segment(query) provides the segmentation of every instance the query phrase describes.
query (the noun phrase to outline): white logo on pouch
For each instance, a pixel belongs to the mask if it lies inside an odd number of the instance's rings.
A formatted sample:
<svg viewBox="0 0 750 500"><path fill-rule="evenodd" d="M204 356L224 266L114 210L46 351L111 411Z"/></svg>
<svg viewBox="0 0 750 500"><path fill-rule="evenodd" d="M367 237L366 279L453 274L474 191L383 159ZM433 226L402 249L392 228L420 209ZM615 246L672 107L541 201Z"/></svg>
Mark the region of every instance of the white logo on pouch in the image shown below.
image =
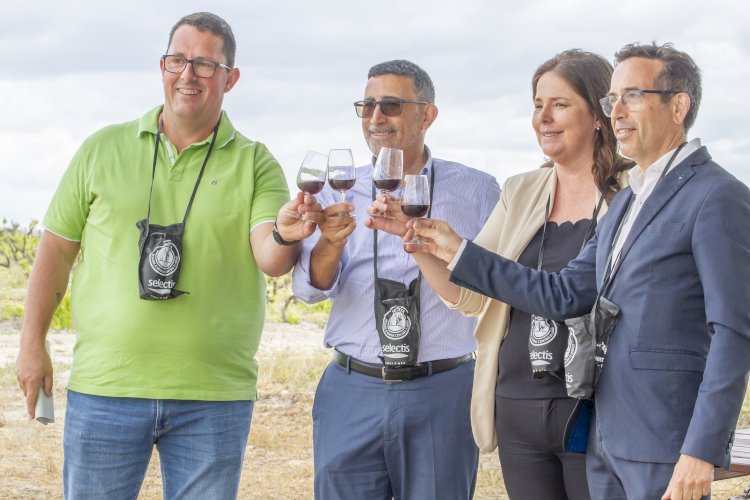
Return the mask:
<svg viewBox="0 0 750 500"><path fill-rule="evenodd" d="M578 347L578 343L572 328L569 328L569 333L567 347L564 356L564 367L568 366L576 354Z"/></svg>
<svg viewBox="0 0 750 500"><path fill-rule="evenodd" d="M607 344L603 342L599 342L601 343L596 344L596 351L595 360L597 364L601 367L603 364L605 357L607 353Z"/></svg>
<svg viewBox="0 0 750 500"><path fill-rule="evenodd" d="M530 356L532 367L541 367L545 366L550 365L550 361L554 358L550 351L544 350L546 351L535 351L530 353Z"/></svg>
<svg viewBox="0 0 750 500"><path fill-rule="evenodd" d="M163 276L170 276L177 268L180 261L180 256L177 247L169 240L164 240L163 244L155 248L149 255L149 263L152 269L157 273Z"/></svg>
<svg viewBox="0 0 750 500"><path fill-rule="evenodd" d="M382 323L382 329L385 336L392 340L398 340L406 336L410 329L411 325L411 321L408 315L407 309L402 306L394 306L385 313Z"/></svg>
<svg viewBox="0 0 750 500"><path fill-rule="evenodd" d="M381 348L385 357L388 358L408 358L410 351L410 345L402 345L382 344Z"/></svg>
<svg viewBox="0 0 750 500"><path fill-rule="evenodd" d="M545 345L552 341L556 337L558 328L555 322L546 320L546 319L536 315L531 315L531 328L530 343L535 346L540 346Z"/></svg>

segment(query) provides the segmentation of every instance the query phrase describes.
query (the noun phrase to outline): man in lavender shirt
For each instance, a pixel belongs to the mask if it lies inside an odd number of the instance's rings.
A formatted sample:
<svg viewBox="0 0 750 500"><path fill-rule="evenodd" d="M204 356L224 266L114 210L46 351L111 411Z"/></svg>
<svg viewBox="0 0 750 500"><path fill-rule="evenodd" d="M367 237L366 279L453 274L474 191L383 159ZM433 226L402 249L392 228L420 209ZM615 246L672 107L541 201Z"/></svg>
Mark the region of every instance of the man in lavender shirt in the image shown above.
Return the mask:
<svg viewBox="0 0 750 500"><path fill-rule="evenodd" d="M372 162L356 169L357 183L346 195L351 202L337 203L337 194L327 187L317 198L325 208L326 221L321 225L320 237L306 240L294 272L294 293L309 304L331 298L332 308L325 336L325 345L334 349L334 358L320 380L313 409L314 427L315 495L317 499L384 498L421 498L470 499L474 491L479 453L471 433L469 409L474 363L472 354L476 346L473 336L475 321L448 310L424 279L418 294L422 309L413 321L419 323L418 360L409 366L395 369L384 368L383 350L375 313L374 239L377 235L377 277L409 285L419 275L415 259L403 250L406 216L375 222L368 217L373 211ZM409 61L397 60L378 64L370 69L363 99L354 105L374 160L383 146L403 149L404 175L422 173L433 179L431 216L447 219L465 238L472 238L479 232L499 198L499 186L491 176L457 163L434 158L424 143L425 133L437 117L433 85L427 73ZM331 217L344 212L354 212L355 217ZM391 195L401 197L400 188ZM373 231L372 226L389 231Z"/></svg>

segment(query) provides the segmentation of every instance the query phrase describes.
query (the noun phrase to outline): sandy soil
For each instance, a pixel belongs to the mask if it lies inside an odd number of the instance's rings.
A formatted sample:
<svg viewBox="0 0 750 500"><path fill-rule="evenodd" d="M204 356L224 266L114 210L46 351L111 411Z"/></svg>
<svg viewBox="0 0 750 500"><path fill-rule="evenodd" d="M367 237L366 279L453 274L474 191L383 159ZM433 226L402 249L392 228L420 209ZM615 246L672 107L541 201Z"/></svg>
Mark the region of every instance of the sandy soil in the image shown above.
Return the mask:
<svg viewBox="0 0 750 500"><path fill-rule="evenodd" d="M312 425L310 413L316 380L329 358L322 346L322 328L312 325L283 325L267 323L258 357L262 372L259 384L259 399L256 403L240 489L240 499L312 499ZM27 420L25 407L16 384L13 367L18 350L17 323L0 322L0 479L0 499L44 499L61 498L62 440L65 394L64 384L68 377L74 339L72 332L51 332L48 336L56 372L55 399L57 422L46 427ZM475 499L506 499L497 457L494 452L480 455L480 468ZM161 480L158 467L158 454L155 453L141 491L140 499L161 499ZM713 498L722 500L741 493L750 483L750 477L714 482ZM308 376L279 372L290 355L297 365L306 363Z"/></svg>

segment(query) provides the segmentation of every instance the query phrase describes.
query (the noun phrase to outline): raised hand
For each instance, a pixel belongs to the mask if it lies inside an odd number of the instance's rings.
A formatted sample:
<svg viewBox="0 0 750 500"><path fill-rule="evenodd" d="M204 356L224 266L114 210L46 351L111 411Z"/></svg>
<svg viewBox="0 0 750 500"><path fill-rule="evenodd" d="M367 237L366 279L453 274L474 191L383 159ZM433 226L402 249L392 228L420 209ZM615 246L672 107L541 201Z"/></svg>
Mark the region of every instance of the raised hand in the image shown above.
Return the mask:
<svg viewBox="0 0 750 500"><path fill-rule="evenodd" d="M296 197L285 204L279 211L276 222L279 232L283 238L290 241L305 239L314 233L317 225L323 223L325 217L321 206L316 200L314 196L309 195L299 192ZM299 214L301 219L296 217L295 214Z"/></svg>
<svg viewBox="0 0 750 500"><path fill-rule="evenodd" d="M416 252L429 253L448 263L452 261L461 245L463 240L450 226L447 222L435 219L415 219L408 222L406 226L407 231L403 238L405 251L412 253ZM413 245L409 244L415 233L419 236L423 243L422 245Z"/></svg>
<svg viewBox="0 0 750 500"><path fill-rule="evenodd" d="M350 234L356 229L356 219L353 217L340 217L341 214L352 212L355 208L351 203L345 202L342 202L330 205L323 210L324 221L319 225L323 240L330 245L336 247L343 247L346 243Z"/></svg>
<svg viewBox="0 0 750 500"><path fill-rule="evenodd" d="M386 195L380 194L366 210L367 213L373 217L365 221L365 226L371 229L382 231L402 237L406 234L407 229L406 223L411 219L403 213L401 209L401 200ZM380 213L384 213L389 217L375 216Z"/></svg>

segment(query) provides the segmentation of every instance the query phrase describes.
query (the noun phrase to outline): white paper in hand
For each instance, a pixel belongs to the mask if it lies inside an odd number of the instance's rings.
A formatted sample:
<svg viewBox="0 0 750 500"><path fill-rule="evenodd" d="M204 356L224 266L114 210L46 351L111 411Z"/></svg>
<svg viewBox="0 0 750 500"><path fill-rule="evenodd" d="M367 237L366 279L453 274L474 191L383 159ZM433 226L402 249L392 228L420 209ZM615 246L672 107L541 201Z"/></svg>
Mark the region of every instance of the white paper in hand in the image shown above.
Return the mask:
<svg viewBox="0 0 750 500"><path fill-rule="evenodd" d="M54 422L54 403L53 396L46 396L42 386L40 386L37 399L35 411L35 420L45 425ZM49 342L45 339L45 349L49 355L50 350Z"/></svg>

